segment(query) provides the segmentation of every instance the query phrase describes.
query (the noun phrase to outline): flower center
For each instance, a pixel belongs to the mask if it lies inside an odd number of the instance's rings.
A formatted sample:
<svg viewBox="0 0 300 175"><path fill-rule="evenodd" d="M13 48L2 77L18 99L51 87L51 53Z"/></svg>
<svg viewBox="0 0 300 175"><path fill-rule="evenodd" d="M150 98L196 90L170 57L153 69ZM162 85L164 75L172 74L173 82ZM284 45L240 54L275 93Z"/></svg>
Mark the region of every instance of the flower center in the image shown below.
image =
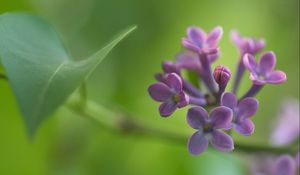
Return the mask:
<svg viewBox="0 0 300 175"><path fill-rule="evenodd" d="M177 94L173 96L173 102L174 100L177 104L180 100L180 96L181 95Z"/></svg>
<svg viewBox="0 0 300 175"><path fill-rule="evenodd" d="M262 75L259 75L258 78L260 80L264 80L266 78Z"/></svg>
<svg viewBox="0 0 300 175"><path fill-rule="evenodd" d="M212 125L213 124L207 123L203 126L203 130L205 133L210 132L211 132L213 128Z"/></svg>

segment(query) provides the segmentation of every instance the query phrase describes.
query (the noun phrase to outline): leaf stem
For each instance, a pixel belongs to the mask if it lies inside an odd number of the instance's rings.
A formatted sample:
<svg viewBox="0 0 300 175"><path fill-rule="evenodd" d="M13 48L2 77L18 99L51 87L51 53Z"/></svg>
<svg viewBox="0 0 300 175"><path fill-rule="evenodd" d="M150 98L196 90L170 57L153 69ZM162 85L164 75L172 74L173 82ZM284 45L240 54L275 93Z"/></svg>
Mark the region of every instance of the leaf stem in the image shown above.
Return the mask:
<svg viewBox="0 0 300 175"><path fill-rule="evenodd" d="M162 140L184 145L187 143L188 135L176 132L163 129L157 128L150 126L138 121L128 114L124 112L116 112L99 105L92 101L88 100L85 106L80 106L80 101L73 96L67 101L66 106L73 111L78 114L90 120L94 123L96 122L98 124L102 127L109 130L109 131L116 132L123 134L132 134L140 136L144 136ZM292 147L275 147L268 145L258 145L250 144L235 142L235 152L254 153L282 154L295 154L298 150L298 146Z"/></svg>

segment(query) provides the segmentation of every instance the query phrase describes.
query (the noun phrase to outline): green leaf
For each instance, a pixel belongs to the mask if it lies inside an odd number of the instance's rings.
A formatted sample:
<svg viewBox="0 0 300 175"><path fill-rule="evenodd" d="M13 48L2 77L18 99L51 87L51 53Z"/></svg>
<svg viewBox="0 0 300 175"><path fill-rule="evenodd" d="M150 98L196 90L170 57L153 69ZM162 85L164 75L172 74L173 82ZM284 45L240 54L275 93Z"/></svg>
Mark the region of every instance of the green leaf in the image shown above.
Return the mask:
<svg viewBox="0 0 300 175"><path fill-rule="evenodd" d="M25 120L30 137L34 134L39 125L53 112L57 109L80 84L88 76L114 47L126 36L133 31L136 27L131 27L120 34L103 48L90 57L82 61L73 61L71 57L66 50L56 33L50 25L40 18L32 15L20 13L8 13L0 16L0 56L10 83L16 97L21 112Z"/></svg>

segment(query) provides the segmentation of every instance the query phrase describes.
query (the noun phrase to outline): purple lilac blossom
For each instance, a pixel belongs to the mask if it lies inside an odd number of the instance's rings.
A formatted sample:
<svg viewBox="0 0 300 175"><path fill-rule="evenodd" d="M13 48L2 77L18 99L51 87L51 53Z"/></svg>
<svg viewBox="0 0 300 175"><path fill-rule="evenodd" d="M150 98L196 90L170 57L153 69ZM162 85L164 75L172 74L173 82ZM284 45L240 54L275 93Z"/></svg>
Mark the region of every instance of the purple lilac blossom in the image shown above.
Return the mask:
<svg viewBox="0 0 300 175"><path fill-rule="evenodd" d="M248 97L254 96L265 84L280 84L286 81L286 74L282 71L278 70L274 70L276 62L276 57L274 53L272 52L267 52L262 55L260 59L257 63L254 57L250 54L245 54L243 58L244 66L245 64L246 69L248 69L250 73L250 79L253 83L253 85L243 97L243 98Z"/></svg>
<svg viewBox="0 0 300 175"><path fill-rule="evenodd" d="M283 102L281 109L277 118L276 122L273 127L274 128L271 135L271 141L270 139L271 144L278 146L282 146L287 145L293 142L294 140L299 139L300 130L299 107L299 101L295 99L290 99Z"/></svg>
<svg viewBox="0 0 300 175"><path fill-rule="evenodd" d="M263 154L261 155L254 155L252 158L251 156L247 159L251 174L256 175L296 175L298 171L297 170L297 163L293 157L289 155L280 155L282 156L275 158L277 157L275 157L271 155Z"/></svg>
<svg viewBox="0 0 300 175"><path fill-rule="evenodd" d="M181 71L182 67L181 68L180 64L172 62L173 61L164 61L162 64L162 68L164 72L164 74L158 73L155 76L156 80L162 82L166 83L166 79L168 74L171 73L175 73L180 76L183 86L183 90L191 96L190 100L194 101L193 97L197 98L201 98L199 99L194 99L203 101L203 99L204 95L193 85L184 79L181 75ZM201 105L201 106L206 104L202 102Z"/></svg>
<svg viewBox="0 0 300 175"><path fill-rule="evenodd" d="M240 54L240 58L238 62L237 71L235 77L233 88L232 92L236 94L239 85L245 69L245 67L243 63L243 58L244 54L248 53L254 55L261 51L265 46L265 40L263 39L257 39L245 37L241 37L237 31L235 30L234 29L231 33L231 39L236 46L239 50Z"/></svg>
<svg viewBox="0 0 300 175"><path fill-rule="evenodd" d="M256 62L254 57L250 54L246 54L243 59L245 67L249 70L250 74L250 78L253 83L257 85L272 84L278 84L282 83L287 80L286 79L286 74L282 71L278 70L276 71L274 70L276 62L276 57L274 53L272 52L265 52L261 57L258 63Z"/></svg>
<svg viewBox="0 0 300 175"><path fill-rule="evenodd" d="M240 54L243 55L246 53L248 53L254 55L261 51L265 46L266 45L265 40L261 38L262 39L256 39L248 37L241 37L239 33L235 30L234 29L231 33L231 39L232 41L236 46L239 50Z"/></svg>
<svg viewBox="0 0 300 175"><path fill-rule="evenodd" d="M182 39L182 44L186 49L196 53L197 55L198 53L198 58L201 66L199 70L199 73L201 77L210 91L215 94L217 91L216 83L215 83L212 75L211 66L211 62L215 60L219 55L218 43L222 36L223 31L221 27L215 27L211 32L207 34L200 28L198 28L194 26L187 28L187 37L186 37Z"/></svg>
<svg viewBox="0 0 300 175"><path fill-rule="evenodd" d="M207 149L209 141L212 146L221 151L227 152L234 150L234 144L232 138L227 134L220 130L229 127L232 119L232 112L229 108L225 107L215 107L209 115L205 109L201 107L193 107L188 110L187 119L188 124L193 128L197 130L190 138L188 142L188 149L191 154L195 155L199 155Z"/></svg>
<svg viewBox="0 0 300 175"><path fill-rule="evenodd" d="M172 74L168 74L166 78L165 83L159 82L153 84L149 87L148 91L150 95L155 101L162 102L162 103L159 108L160 115L164 117L170 116L177 108L181 108L189 104L189 97L183 92L182 87L182 81L180 77L176 74L174 73L170 73Z"/></svg>
<svg viewBox="0 0 300 175"><path fill-rule="evenodd" d="M229 92L222 94L221 101L221 105L230 108L233 112L233 117L232 126L236 131L237 132L243 135L247 136L251 135L254 131L255 125L254 127L254 123L249 119L257 112L258 108L258 102L255 98L249 97L245 98L238 102L238 101L236 97L233 93Z"/></svg>
<svg viewBox="0 0 300 175"><path fill-rule="evenodd" d="M207 34L200 28L194 26L187 28L187 37L183 38L182 40L182 44L185 48L189 50L198 53L203 51L201 50L207 50L214 49L218 48L218 44L220 39L221 39L223 32L222 28L219 26L214 28L211 32ZM215 54L218 55L218 53Z"/></svg>
<svg viewBox="0 0 300 175"><path fill-rule="evenodd" d="M296 173L296 163L294 159L291 156L287 155L281 155L276 161L272 169L272 175L295 175Z"/></svg>

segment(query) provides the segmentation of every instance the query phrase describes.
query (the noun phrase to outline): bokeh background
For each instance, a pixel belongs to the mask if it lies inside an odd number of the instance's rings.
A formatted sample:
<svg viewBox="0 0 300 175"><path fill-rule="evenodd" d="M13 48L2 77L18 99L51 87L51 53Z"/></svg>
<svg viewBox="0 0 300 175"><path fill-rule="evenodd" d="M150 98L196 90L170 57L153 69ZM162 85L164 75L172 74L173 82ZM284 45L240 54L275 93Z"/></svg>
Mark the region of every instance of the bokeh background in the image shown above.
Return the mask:
<svg viewBox="0 0 300 175"><path fill-rule="evenodd" d="M157 110L158 104L151 100L147 93L147 87L154 81L153 74L161 70L161 62L167 59L172 60L177 52L181 49L180 40L185 34L186 26L197 25L208 31L217 25L223 26L224 34L220 44L222 54L220 59L214 64L226 64L234 73L238 55L237 50L229 39L230 30L236 28L242 35L266 38L267 44L266 50L273 50L277 56L277 68L287 72L288 80L285 84L277 86L267 85L258 96L260 103L260 108L257 114L253 119L256 124L256 130L254 135L248 138L234 135L235 139L247 143L264 144L268 142L271 129L282 101L287 98L299 99L299 0L293 0L171 0L60 0L0 0L0 12L15 11L25 11L40 15L52 23L61 36L67 47L76 59L83 59L100 48L116 33L130 25L136 24L140 28L115 48L112 52L91 76L88 82L88 97L108 107L121 108L129 112L145 123L158 127L180 131L189 134L193 132L185 123L185 110L177 111L173 117L166 119L159 117ZM236 175L247 174L247 167L244 160L246 156L233 153L227 154L211 151L206 152L199 157L189 155L185 146L158 139L122 135L109 132L95 124L88 121L82 117L75 115L62 106L50 119L43 123L36 136L32 141L27 138L23 121L17 109L13 93L6 82L0 81L0 174L7 175L121 175L190 175L198 174L209 175ZM240 93L246 92L250 85L247 74L244 78Z"/></svg>

